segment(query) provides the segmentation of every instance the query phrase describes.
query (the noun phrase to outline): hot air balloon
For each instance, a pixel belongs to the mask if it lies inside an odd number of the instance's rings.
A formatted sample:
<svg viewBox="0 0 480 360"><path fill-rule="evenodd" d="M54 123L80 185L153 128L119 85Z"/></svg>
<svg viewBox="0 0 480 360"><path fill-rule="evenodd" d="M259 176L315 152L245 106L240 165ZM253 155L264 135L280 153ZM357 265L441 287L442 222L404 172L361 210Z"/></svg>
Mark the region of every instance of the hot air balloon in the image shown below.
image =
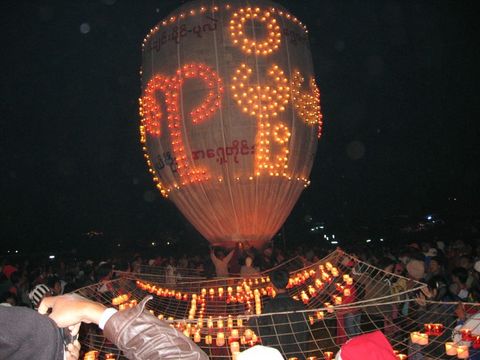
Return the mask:
<svg viewBox="0 0 480 360"><path fill-rule="evenodd" d="M309 177L321 131L320 93L315 80L306 27L302 22L282 7L268 1L255 1L255 6L244 0L231 1L194 1L183 5L149 31L142 44L142 93L140 99L140 132L144 155L153 178L162 195L171 199L183 214L210 243L230 247L244 241L259 248L272 238L285 221L304 188L310 184Z"/></svg>

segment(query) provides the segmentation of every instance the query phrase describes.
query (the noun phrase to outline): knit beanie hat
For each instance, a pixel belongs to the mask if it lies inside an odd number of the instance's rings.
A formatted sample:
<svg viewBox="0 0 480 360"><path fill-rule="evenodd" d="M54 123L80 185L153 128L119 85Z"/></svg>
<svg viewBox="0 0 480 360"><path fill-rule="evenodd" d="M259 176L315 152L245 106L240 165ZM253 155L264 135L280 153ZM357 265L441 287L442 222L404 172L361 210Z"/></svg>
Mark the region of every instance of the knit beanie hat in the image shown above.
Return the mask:
<svg viewBox="0 0 480 360"><path fill-rule="evenodd" d="M381 331L376 331L374 332L358 336L351 339L344 344L336 357L337 360L357 360L361 359L378 360L395 360L396 358L392 347Z"/></svg>

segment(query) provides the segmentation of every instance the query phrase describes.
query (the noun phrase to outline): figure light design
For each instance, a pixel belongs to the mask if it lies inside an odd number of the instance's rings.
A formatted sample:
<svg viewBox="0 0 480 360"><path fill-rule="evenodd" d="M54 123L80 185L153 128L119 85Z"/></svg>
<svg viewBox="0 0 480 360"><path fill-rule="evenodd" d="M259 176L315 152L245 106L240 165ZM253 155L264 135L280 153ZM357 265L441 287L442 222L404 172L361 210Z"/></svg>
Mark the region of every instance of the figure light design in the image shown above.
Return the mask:
<svg viewBox="0 0 480 360"><path fill-rule="evenodd" d="M162 195L171 199L185 216L208 241L230 247L247 240L253 246L260 247L273 237L287 217L302 191L311 182L308 178L314 159L321 126L320 93L314 79L306 26L286 10L270 2L258 1L253 7L245 0L235 0L228 2L220 1L211 6L206 6L194 1L180 7L152 29L144 39L142 70L142 94L140 98L140 141L149 170Z"/></svg>

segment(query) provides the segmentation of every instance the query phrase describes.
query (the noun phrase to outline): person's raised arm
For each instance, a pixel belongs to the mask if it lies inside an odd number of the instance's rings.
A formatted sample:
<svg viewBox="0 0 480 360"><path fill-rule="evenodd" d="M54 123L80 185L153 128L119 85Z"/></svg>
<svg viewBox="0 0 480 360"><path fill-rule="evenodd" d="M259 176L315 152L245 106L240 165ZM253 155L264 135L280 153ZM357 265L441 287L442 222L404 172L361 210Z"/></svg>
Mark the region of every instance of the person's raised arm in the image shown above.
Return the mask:
<svg viewBox="0 0 480 360"><path fill-rule="evenodd" d="M234 253L235 249L235 248L231 250L229 254L225 257L224 261L228 264L230 261Z"/></svg>

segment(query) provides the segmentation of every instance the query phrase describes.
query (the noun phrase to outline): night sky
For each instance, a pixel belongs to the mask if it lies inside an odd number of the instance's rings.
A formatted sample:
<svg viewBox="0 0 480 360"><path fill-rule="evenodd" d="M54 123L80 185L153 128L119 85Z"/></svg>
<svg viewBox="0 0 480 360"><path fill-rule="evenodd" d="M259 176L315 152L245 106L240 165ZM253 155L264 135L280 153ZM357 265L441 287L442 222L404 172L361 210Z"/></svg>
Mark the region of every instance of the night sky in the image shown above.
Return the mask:
<svg viewBox="0 0 480 360"><path fill-rule="evenodd" d="M1 229L2 249L17 247L23 251L37 250L45 244L79 244L91 230L102 232L110 242L155 241L171 234L199 238L172 203L158 194L144 161L139 141L138 99L140 92L141 43L148 30L184 1L144 0L39 1L6 0L0 4L2 53L1 92L2 133L0 142L1 176ZM325 125L311 176L312 184L303 194L287 223L289 227L302 226L302 219L308 214L315 220L334 224L375 223L399 214L417 215L429 212L441 212L453 202L458 213L478 213L479 160L478 39L478 12L473 11L475 1L310 0L306 1L279 1L308 26Z"/></svg>

